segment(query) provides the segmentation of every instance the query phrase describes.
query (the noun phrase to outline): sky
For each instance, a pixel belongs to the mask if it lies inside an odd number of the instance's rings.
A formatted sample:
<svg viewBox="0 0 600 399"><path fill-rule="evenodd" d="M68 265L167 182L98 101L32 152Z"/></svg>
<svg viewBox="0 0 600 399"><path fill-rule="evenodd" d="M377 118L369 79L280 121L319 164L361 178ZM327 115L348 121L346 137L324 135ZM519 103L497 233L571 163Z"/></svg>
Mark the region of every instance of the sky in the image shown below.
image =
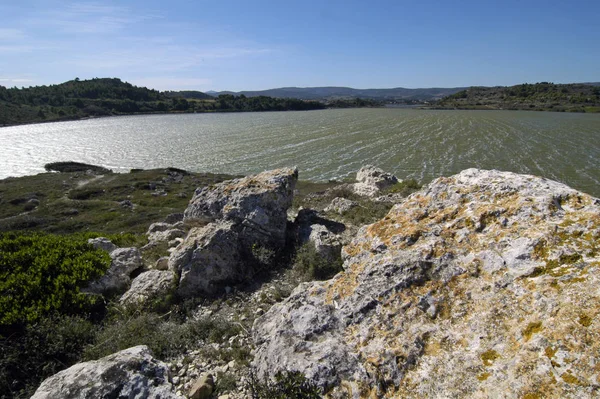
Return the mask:
<svg viewBox="0 0 600 399"><path fill-rule="evenodd" d="M11 87L57 84L74 78L117 77L137 85L162 90L260 90L281 87L345 86L357 88L497 86L546 81L560 83L600 81L600 1L570 0L509 0L497 1L446 0L440 1L418 0L220 0L146 0L116 1L0 0L0 85Z"/></svg>

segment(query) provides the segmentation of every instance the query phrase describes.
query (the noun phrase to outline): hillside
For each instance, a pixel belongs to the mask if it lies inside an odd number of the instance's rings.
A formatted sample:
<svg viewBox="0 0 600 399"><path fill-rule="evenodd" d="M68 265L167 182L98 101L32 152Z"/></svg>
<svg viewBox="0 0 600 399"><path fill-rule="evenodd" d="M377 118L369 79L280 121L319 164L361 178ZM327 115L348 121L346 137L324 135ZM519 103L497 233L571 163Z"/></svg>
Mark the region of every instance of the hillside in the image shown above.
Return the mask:
<svg viewBox="0 0 600 399"><path fill-rule="evenodd" d="M520 110L531 110L569 112L600 112L600 88L595 84L556 84L545 82L533 84L524 84L507 87L474 87L460 91L444 98L437 105L442 108L453 109L497 109Z"/></svg>
<svg viewBox="0 0 600 399"><path fill-rule="evenodd" d="M200 92L163 92L135 86L116 78L97 78L89 80L74 80L55 85L24 88L7 88L0 85L0 126L27 123L35 123L48 121L71 120L101 116L157 113L184 112L189 113L206 112L277 111L323 109L324 105L320 103L293 99L277 99L264 96L250 99L245 97L227 95L214 98Z"/></svg>
<svg viewBox="0 0 600 399"><path fill-rule="evenodd" d="M227 94L244 95L248 97L263 96L268 96L280 98L296 98L308 100L318 100L344 98L355 98L379 100L419 100L424 101L428 100L439 99L465 89L464 87L456 88L422 88L414 89L400 88L378 89L358 89L346 87L309 87L305 88L295 87L285 87L259 91L250 91L232 92L228 91L220 92L210 92L210 94L216 96L222 94Z"/></svg>

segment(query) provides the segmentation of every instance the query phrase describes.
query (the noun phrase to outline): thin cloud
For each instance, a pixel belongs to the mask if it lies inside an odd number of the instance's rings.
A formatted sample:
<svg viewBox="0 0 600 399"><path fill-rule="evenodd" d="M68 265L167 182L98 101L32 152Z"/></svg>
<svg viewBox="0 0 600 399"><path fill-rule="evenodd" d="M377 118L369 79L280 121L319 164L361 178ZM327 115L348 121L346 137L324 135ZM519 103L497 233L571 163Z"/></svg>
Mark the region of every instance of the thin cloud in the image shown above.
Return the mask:
<svg viewBox="0 0 600 399"><path fill-rule="evenodd" d="M78 3L72 4L61 10L52 11L48 11L37 17L33 18L28 21L29 24L37 27L42 26L51 26L56 28L58 32L76 34L108 34L117 33L129 26L150 19L159 18L155 15L147 14L135 14L130 8L118 6L112 6L95 3Z"/></svg>
<svg viewBox="0 0 600 399"><path fill-rule="evenodd" d="M25 38L25 34L22 30L9 28L0 28L0 41L10 41L21 40Z"/></svg>

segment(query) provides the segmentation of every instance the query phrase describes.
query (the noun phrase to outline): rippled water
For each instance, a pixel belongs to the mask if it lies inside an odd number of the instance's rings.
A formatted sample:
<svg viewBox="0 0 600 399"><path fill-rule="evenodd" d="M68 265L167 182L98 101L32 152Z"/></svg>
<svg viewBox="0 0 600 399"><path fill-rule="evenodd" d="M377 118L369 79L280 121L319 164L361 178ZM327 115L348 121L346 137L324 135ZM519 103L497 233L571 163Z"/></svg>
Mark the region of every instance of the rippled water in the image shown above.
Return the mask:
<svg viewBox="0 0 600 399"><path fill-rule="evenodd" d="M131 116L0 128L0 178L43 172L44 163L62 160L71 160L102 165L117 171L127 171L131 168L148 168L172 166L190 170L246 174L276 167L298 165L302 179L321 180L344 177L354 173L364 164L374 164L403 178L413 177L425 183L438 176L447 176L469 167L492 168L539 175L564 182L579 189L600 197L600 115L535 112L491 111L428 111L409 109L350 109L300 112Z"/></svg>

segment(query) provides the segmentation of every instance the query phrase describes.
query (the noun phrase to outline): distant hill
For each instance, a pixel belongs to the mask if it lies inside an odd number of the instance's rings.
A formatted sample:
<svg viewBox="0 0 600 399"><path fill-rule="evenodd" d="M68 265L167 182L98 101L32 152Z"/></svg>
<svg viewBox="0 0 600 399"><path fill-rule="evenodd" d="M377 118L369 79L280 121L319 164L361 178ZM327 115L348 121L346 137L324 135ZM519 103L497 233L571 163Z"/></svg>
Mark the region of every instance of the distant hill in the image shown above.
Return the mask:
<svg viewBox="0 0 600 399"><path fill-rule="evenodd" d="M0 126L27 123L78 119L101 116L157 113L234 112L304 110L321 109L327 107L320 102L266 97L249 98L242 96L223 96L215 98L201 92L195 91L162 92L132 85L117 78L97 78L89 80L81 80L77 79L55 85L24 88L7 88L0 85Z"/></svg>
<svg viewBox="0 0 600 399"><path fill-rule="evenodd" d="M213 96L199 91L166 91L162 93L167 97L172 98L198 99L213 99Z"/></svg>
<svg viewBox="0 0 600 399"><path fill-rule="evenodd" d="M232 92L228 91L218 92L209 92L210 95L217 96L223 94L244 95L248 97L265 96L280 98L295 98L309 100L327 100L343 98L355 98L379 100L418 100L423 101L440 99L465 89L465 87L451 88L422 88L414 89L400 88L378 89L358 89L346 87L309 87L305 88L295 87L285 87L259 91L250 91Z"/></svg>
<svg viewBox="0 0 600 399"><path fill-rule="evenodd" d="M600 112L600 84L596 83L564 84L555 84L547 82L532 84L524 84L507 87L472 87L458 92L444 98L437 103L437 107L452 109L496 109L582 112Z"/></svg>

